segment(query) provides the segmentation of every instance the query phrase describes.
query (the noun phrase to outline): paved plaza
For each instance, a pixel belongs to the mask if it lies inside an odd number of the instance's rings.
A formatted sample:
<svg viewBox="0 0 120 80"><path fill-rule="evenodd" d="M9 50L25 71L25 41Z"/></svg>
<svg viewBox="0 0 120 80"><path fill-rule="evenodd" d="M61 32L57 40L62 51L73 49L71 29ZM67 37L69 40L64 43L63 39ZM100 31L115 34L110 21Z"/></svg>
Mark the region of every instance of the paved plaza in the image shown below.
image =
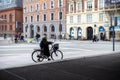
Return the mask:
<svg viewBox="0 0 120 80"><path fill-rule="evenodd" d="M0 80L68 80L66 79L71 80L118 80L120 79L119 75L120 71L119 66L120 68L120 42L115 42L115 51L112 51L112 41L101 41L93 43L92 41L88 41L68 40L57 40L54 42L59 43L59 49L62 51L64 56L63 60L57 61L45 61L38 63L33 62L31 58L31 53L32 53L34 49L39 48L39 43L20 43L14 44L16 43L12 43L6 42L9 40L0 40Z"/></svg>

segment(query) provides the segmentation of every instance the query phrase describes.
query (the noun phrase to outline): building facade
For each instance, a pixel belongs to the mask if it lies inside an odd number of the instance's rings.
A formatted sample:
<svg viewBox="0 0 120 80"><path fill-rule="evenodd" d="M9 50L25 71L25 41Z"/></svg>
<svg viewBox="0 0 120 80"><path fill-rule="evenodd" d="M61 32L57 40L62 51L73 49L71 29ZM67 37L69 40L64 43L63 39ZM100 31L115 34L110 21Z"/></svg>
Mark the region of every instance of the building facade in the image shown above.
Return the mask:
<svg viewBox="0 0 120 80"><path fill-rule="evenodd" d="M67 0L24 0L23 3L23 7L24 11L23 16L24 24L23 22L24 30L24 36L27 38L34 38L36 34L36 33L40 34L41 37L43 35L46 34L48 38L63 38L65 36L66 32L66 11L67 13L66 7L67 5L66 4Z"/></svg>
<svg viewBox="0 0 120 80"><path fill-rule="evenodd" d="M110 39L112 36L111 27L110 25L111 23L109 14L106 12L105 5L105 0L69 0L69 10L67 14L67 21L66 25L67 31L66 30L67 34L66 33L67 38L76 39L83 39L92 40L93 36L93 35L97 35L98 36L100 40L110 40ZM117 8L115 8L117 12L116 11L115 15L117 18L117 22L119 26L120 21L119 16L120 18L120 13L119 9L120 11L119 3ZM120 35L120 34L114 34L117 35L116 38L116 39L120 39L119 35ZM118 28L118 32L120 31Z"/></svg>
<svg viewBox="0 0 120 80"><path fill-rule="evenodd" d="M23 13L22 9L23 11L22 6L22 0L0 0L0 20L1 18L0 25L0 36L4 36L4 35L8 36L12 36L13 35L17 32L22 32L23 28L22 23L23 25Z"/></svg>

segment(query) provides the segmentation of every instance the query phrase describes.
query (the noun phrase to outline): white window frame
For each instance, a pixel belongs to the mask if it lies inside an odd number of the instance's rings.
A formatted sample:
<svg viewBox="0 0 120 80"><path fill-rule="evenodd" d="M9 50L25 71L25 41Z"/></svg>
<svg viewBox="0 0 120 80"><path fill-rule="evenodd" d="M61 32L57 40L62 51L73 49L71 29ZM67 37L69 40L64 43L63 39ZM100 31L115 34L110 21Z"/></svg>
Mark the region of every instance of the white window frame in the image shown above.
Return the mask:
<svg viewBox="0 0 120 80"><path fill-rule="evenodd" d="M51 0L50 3L50 8L53 9L54 7L54 0ZM52 3L53 1L53 5Z"/></svg>
<svg viewBox="0 0 120 80"><path fill-rule="evenodd" d="M70 23L73 23L73 16L70 16Z"/></svg>
<svg viewBox="0 0 120 80"><path fill-rule="evenodd" d="M31 4L30 8L30 12L34 11L33 10L33 6Z"/></svg>
<svg viewBox="0 0 120 80"><path fill-rule="evenodd" d="M34 22L34 19L32 14L30 17L30 22Z"/></svg>
<svg viewBox="0 0 120 80"><path fill-rule="evenodd" d="M40 15L36 15L36 21L39 22L40 20ZM38 18L38 16L39 16L39 17Z"/></svg>
<svg viewBox="0 0 120 80"><path fill-rule="evenodd" d="M77 2L76 8L78 12L82 11L82 2Z"/></svg>
<svg viewBox="0 0 120 80"><path fill-rule="evenodd" d="M69 7L69 12L74 12L74 4L70 4Z"/></svg>
<svg viewBox="0 0 120 80"><path fill-rule="evenodd" d="M28 22L28 17L26 15L24 18L24 22Z"/></svg>
<svg viewBox="0 0 120 80"><path fill-rule="evenodd" d="M43 4L43 10L46 10L47 6L45 1Z"/></svg>
<svg viewBox="0 0 120 80"><path fill-rule="evenodd" d="M78 23L81 23L81 15L78 15L77 18L78 19Z"/></svg>
<svg viewBox="0 0 120 80"><path fill-rule="evenodd" d="M99 0L99 8L103 8L104 6L104 0Z"/></svg>
<svg viewBox="0 0 120 80"><path fill-rule="evenodd" d="M87 4L87 10L91 10L93 7L92 1L88 1Z"/></svg>
<svg viewBox="0 0 120 80"><path fill-rule="evenodd" d="M99 13L99 21L103 21L104 20L103 17L103 13Z"/></svg>
<svg viewBox="0 0 120 80"><path fill-rule="evenodd" d="M50 15L50 20L52 20L52 13L53 15L53 21L54 19L54 14L53 11Z"/></svg>
<svg viewBox="0 0 120 80"><path fill-rule="evenodd" d="M91 23L92 21L92 14L87 14L87 23Z"/></svg>
<svg viewBox="0 0 120 80"><path fill-rule="evenodd" d="M60 7L64 6L63 5L63 0L58 0L58 7ZM60 6L60 2L61 2L61 6Z"/></svg>
<svg viewBox="0 0 120 80"><path fill-rule="evenodd" d="M40 10L40 6L37 2L36 7L36 11L39 11Z"/></svg>

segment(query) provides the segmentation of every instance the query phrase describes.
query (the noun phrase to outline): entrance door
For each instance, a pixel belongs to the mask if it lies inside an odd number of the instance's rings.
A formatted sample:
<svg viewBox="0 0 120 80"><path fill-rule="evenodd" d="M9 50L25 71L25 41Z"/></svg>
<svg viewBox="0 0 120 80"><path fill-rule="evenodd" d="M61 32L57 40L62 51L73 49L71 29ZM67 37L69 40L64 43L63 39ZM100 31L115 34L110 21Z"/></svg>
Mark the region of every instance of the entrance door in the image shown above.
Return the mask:
<svg viewBox="0 0 120 80"><path fill-rule="evenodd" d="M74 30L71 26L70 31L70 39L74 39Z"/></svg>
<svg viewBox="0 0 120 80"><path fill-rule="evenodd" d="M88 27L87 30L87 40L92 40L93 36L93 31L92 27Z"/></svg>
<svg viewBox="0 0 120 80"><path fill-rule="evenodd" d="M79 26L77 34L77 39L80 39L81 37L81 28Z"/></svg>
<svg viewBox="0 0 120 80"><path fill-rule="evenodd" d="M30 38L34 38L34 26L32 25L30 25Z"/></svg>

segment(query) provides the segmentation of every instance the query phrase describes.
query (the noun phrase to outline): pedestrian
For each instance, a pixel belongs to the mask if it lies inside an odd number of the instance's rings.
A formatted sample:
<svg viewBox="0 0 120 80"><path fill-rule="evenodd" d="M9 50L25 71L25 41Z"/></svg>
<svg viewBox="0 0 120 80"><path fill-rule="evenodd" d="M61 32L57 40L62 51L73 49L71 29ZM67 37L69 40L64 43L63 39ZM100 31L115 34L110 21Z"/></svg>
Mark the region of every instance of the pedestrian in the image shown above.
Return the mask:
<svg viewBox="0 0 120 80"><path fill-rule="evenodd" d="M96 42L96 35L94 35L93 38L93 42Z"/></svg>
<svg viewBox="0 0 120 80"><path fill-rule="evenodd" d="M18 38L20 41L21 39L21 33L19 33Z"/></svg>
<svg viewBox="0 0 120 80"><path fill-rule="evenodd" d="M18 34L16 33L14 37L16 38L14 39L16 44L18 41Z"/></svg>
<svg viewBox="0 0 120 80"><path fill-rule="evenodd" d="M40 35L37 33L36 32L36 37L35 35L37 42L39 42Z"/></svg>
<svg viewBox="0 0 120 80"><path fill-rule="evenodd" d="M24 41L24 37L22 33L21 36L20 40L23 41Z"/></svg>
<svg viewBox="0 0 120 80"><path fill-rule="evenodd" d="M48 57L48 61L51 60L50 57L49 45L53 43L49 41L47 41L47 37L45 36L44 36L41 41L40 43L40 47L44 55Z"/></svg>

